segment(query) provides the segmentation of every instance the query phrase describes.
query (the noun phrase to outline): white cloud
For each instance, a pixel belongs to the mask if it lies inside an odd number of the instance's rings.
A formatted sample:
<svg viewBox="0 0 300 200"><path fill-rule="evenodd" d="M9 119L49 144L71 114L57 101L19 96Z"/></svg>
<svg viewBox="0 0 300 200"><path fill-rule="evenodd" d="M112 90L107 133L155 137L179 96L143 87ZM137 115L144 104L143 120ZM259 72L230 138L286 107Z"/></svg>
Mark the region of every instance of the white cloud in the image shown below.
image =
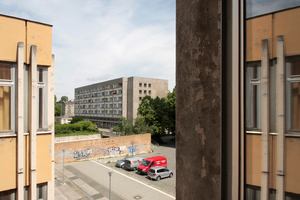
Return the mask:
<svg viewBox="0 0 300 200"><path fill-rule="evenodd" d="M69 97L69 99L74 98L74 88L90 84L115 78L136 76L167 79L169 80L169 88L171 91L175 84L175 0L154 0L150 2L147 0L115 0L111 1L99 0L90 0L86 1L74 0L46 0L42 1L38 0L29 1L13 0L5 1L0 2L0 13L54 25L53 26L53 54L55 54L55 93L58 98L65 95Z"/></svg>

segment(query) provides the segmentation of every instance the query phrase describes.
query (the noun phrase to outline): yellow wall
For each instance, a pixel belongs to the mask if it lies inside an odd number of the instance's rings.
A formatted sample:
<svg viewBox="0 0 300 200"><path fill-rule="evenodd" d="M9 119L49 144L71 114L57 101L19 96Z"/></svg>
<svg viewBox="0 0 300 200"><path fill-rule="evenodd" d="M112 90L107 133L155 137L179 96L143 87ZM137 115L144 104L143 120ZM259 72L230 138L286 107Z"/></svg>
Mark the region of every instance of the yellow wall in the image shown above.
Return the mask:
<svg viewBox="0 0 300 200"><path fill-rule="evenodd" d="M135 142L134 147L134 153L139 152L147 152L151 150L151 134L140 134L138 135L134 135L118 137L97 139L80 141L74 141L58 143L55 143L55 163L61 163L63 160L63 153L62 148L65 148L65 162L71 162L93 158L97 158L101 157L131 154L130 150L132 147L131 142L133 141Z"/></svg>
<svg viewBox="0 0 300 200"><path fill-rule="evenodd" d="M37 175L37 183L41 183L51 181L51 154L53 153L51 147L51 134L40 134L42 135L37 135L37 169L36 167Z"/></svg>
<svg viewBox="0 0 300 200"><path fill-rule="evenodd" d="M251 19L246 21L246 60L248 61L261 60L261 42L263 39L267 39L272 38L272 15L266 15L268 16L258 17L260 18ZM269 50L273 49L269 45Z"/></svg>
<svg viewBox="0 0 300 200"><path fill-rule="evenodd" d="M273 58L277 57L277 36L282 35L284 36L285 46L285 53L287 56L298 55L300 54L300 41L299 37L300 27L300 8L296 8L288 10L250 19L246 20L246 61L256 61L261 60L261 42L264 38L269 40L269 45L270 57Z"/></svg>
<svg viewBox="0 0 300 200"><path fill-rule="evenodd" d="M261 135L246 134L246 184L258 186L262 185L261 184Z"/></svg>
<svg viewBox="0 0 300 200"><path fill-rule="evenodd" d="M0 60L5 61L16 62L17 53L17 46L18 42L24 42L25 45L25 21L3 16L0 16L0 28L1 32L0 37L0 42L1 46L0 51Z"/></svg>
<svg viewBox="0 0 300 200"><path fill-rule="evenodd" d="M31 22L27 22L27 46L26 44L27 50L27 59L26 61L29 65L30 61L30 46L32 45L36 45L37 47L37 61L38 65L45 65L50 66L52 63L52 27L50 26L42 25L37 23Z"/></svg>
<svg viewBox="0 0 300 200"><path fill-rule="evenodd" d="M0 191L12 189L16 188L16 174L17 170L16 161L16 138L0 138L0 159L1 157L0 164Z"/></svg>
<svg viewBox="0 0 300 200"><path fill-rule="evenodd" d="M299 154L300 150L300 138L287 137L285 141L285 179L285 187L287 192L295 193L300 194L300 186L299 182L300 178L300 171L299 173L300 165L300 158ZM258 186L261 186L261 135L247 134L246 139L246 184ZM277 136L270 136L270 163L270 178L269 187L276 190L276 181L277 151L276 153L277 145Z"/></svg>
<svg viewBox="0 0 300 200"><path fill-rule="evenodd" d="M17 62L17 46L18 42L24 42L24 58L24 62L28 64L30 63L29 57L30 55L30 45L37 45L37 64L40 65L51 66L52 62L52 26L14 18L0 15L0 28L1 32L0 37L0 42L1 46L0 51L0 61Z"/></svg>
<svg viewBox="0 0 300 200"><path fill-rule="evenodd" d="M286 178L285 183L286 191L299 194L300 192L300 183L299 185L300 177L300 154L299 156L300 148L300 138L291 138L287 137L285 143L285 150L286 148L285 156L286 154L285 161L286 165L285 166L285 173L286 171L285 178Z"/></svg>

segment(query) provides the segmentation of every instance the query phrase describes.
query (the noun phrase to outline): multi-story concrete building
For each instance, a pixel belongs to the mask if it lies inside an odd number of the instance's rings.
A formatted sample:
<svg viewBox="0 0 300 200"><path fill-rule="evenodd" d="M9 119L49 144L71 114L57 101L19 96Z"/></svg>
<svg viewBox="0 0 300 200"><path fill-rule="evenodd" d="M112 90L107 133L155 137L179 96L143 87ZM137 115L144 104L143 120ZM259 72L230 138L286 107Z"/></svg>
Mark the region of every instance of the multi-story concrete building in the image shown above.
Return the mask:
<svg viewBox="0 0 300 200"><path fill-rule="evenodd" d="M0 199L16 199L20 200L27 199L54 199L54 93L54 57L52 54L52 26L36 22L3 15L0 15L0 94Z"/></svg>
<svg viewBox="0 0 300 200"><path fill-rule="evenodd" d="M137 115L137 110L141 101L144 96L148 95L153 98L157 97L166 97L168 93L168 80L137 77L121 78L112 80L94 84L78 88L75 88L75 116L81 117L87 120L93 121L95 123L100 127L104 127L109 128L115 126L121 116L128 118L133 122Z"/></svg>

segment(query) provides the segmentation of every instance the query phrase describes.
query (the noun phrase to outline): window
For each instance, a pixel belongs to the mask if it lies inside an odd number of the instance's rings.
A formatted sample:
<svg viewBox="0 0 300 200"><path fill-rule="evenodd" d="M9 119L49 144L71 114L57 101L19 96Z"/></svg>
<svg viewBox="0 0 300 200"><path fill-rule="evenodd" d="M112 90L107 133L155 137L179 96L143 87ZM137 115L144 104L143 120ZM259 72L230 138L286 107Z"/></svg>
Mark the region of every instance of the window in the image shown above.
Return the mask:
<svg viewBox="0 0 300 200"><path fill-rule="evenodd" d="M12 200L16 199L16 190L10 190L6 191L0 192L0 199L3 200Z"/></svg>
<svg viewBox="0 0 300 200"><path fill-rule="evenodd" d="M139 97L140 102L142 99L142 97Z"/></svg>
<svg viewBox="0 0 300 200"><path fill-rule="evenodd" d="M149 90L148 93L149 94L151 95L151 90Z"/></svg>
<svg viewBox="0 0 300 200"><path fill-rule="evenodd" d="M246 116L246 124L247 130L256 130L260 129L260 66L260 62L252 62L246 64Z"/></svg>
<svg viewBox="0 0 300 200"><path fill-rule="evenodd" d="M147 90L144 90L144 94L147 94Z"/></svg>
<svg viewBox="0 0 300 200"><path fill-rule="evenodd" d="M300 57L295 57L297 58L293 58L287 59L286 66L286 70L287 70L286 74L287 84L286 83L287 91L286 89L287 98L286 102L287 108L287 127L288 131L295 131L295 130L299 131L300 129Z"/></svg>
<svg viewBox="0 0 300 200"><path fill-rule="evenodd" d="M37 199L40 200L46 200L47 198L47 183L43 183L45 184L38 184L37 187Z"/></svg>
<svg viewBox="0 0 300 200"><path fill-rule="evenodd" d="M142 90L139 90L139 93L142 94Z"/></svg>
<svg viewBox="0 0 300 200"><path fill-rule="evenodd" d="M150 84L149 82L148 87L151 88L151 83Z"/></svg>
<svg viewBox="0 0 300 200"><path fill-rule="evenodd" d="M147 85L148 84L144 83L144 87L147 87Z"/></svg>
<svg viewBox="0 0 300 200"><path fill-rule="evenodd" d="M5 131L12 130L13 128L12 122L13 116L12 108L14 104L14 96L15 98L14 91L14 78L13 73L14 75L14 69L11 64L0 64L0 131Z"/></svg>
<svg viewBox="0 0 300 200"><path fill-rule="evenodd" d="M142 83L139 83L139 87L142 87Z"/></svg>
<svg viewBox="0 0 300 200"><path fill-rule="evenodd" d="M37 86L38 90L38 100L37 104L38 108L37 110L38 129L47 129L47 87L47 82L48 68L46 67L38 67L38 82Z"/></svg>

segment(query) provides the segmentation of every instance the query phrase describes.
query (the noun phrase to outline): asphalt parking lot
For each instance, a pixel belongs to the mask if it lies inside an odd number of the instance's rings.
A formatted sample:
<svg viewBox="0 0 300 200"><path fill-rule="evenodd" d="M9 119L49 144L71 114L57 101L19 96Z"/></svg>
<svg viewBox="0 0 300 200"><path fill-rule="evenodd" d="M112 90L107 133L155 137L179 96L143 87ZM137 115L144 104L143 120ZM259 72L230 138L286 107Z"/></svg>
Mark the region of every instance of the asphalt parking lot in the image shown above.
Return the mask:
<svg viewBox="0 0 300 200"><path fill-rule="evenodd" d="M112 176L112 191L113 199L137 199L139 196L146 200L161 199L175 199L176 175L176 170L175 147L174 138L171 136L162 137L165 143L158 147L152 145L153 152L144 154L133 155L144 158L155 156L166 156L168 163L168 168L174 172L174 176L171 178L165 178L158 181L148 179L146 175L141 175L133 171L129 171L115 167L115 163L124 157L110 158L70 163L66 163L64 171L65 175L65 185L63 182L63 168L62 164L56 164L55 167L55 199L96 199L107 200L109 192L108 187L109 189L108 181L109 182L107 170L111 169L115 170Z"/></svg>
<svg viewBox="0 0 300 200"><path fill-rule="evenodd" d="M128 171L124 169L116 167L115 168L115 164L117 160L121 160L121 158L105 163L106 161L99 161L102 163L109 167L110 167L119 172L126 174L126 175L143 182L148 184L165 192L174 196L175 196L176 178L176 159L175 155L176 152L175 145L172 145L173 141L172 140L173 136L166 136L162 138L165 142L165 144L158 146L160 147L154 146L152 146L153 153L149 153L136 156L144 158L155 156L163 156L167 158L167 163L168 169L172 170L174 175L172 178L164 178L159 181L147 179L147 175L141 175L139 174L135 171Z"/></svg>

